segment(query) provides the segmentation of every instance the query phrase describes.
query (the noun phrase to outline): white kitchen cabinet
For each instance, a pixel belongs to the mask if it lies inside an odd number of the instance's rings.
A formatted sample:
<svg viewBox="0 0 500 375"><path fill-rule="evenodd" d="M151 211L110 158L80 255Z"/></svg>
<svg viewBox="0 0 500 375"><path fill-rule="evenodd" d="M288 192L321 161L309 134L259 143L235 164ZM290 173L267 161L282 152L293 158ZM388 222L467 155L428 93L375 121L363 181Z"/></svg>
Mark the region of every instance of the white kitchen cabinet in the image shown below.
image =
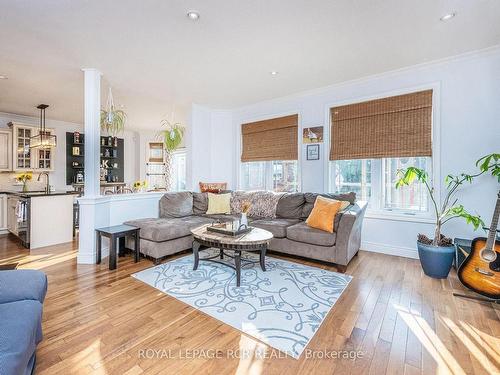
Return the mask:
<svg viewBox="0 0 500 375"><path fill-rule="evenodd" d="M12 132L9 130L0 130L0 172L7 171L12 171Z"/></svg>
<svg viewBox="0 0 500 375"><path fill-rule="evenodd" d="M4 232L7 228L7 195L3 194L0 194L0 233Z"/></svg>
<svg viewBox="0 0 500 375"><path fill-rule="evenodd" d="M39 127L18 123L10 123L9 125L12 129L12 138L13 142L12 153L12 169L15 171L35 171L39 172L46 171L54 171L54 160L55 150L53 149L44 150L40 149L30 149L30 138L38 134L39 130ZM55 131L52 129L45 129L51 133Z"/></svg>

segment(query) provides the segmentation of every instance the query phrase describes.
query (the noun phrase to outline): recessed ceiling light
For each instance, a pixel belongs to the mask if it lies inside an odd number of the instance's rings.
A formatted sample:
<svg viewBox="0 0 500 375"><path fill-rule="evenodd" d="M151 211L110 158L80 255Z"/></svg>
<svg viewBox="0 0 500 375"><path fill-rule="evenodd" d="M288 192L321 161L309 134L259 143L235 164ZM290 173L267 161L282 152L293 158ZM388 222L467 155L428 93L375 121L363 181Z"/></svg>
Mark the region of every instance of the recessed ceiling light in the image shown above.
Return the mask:
<svg viewBox="0 0 500 375"><path fill-rule="evenodd" d="M447 21L455 17L456 16L456 12L450 12L452 13L448 13L444 15L439 19L442 21Z"/></svg>
<svg viewBox="0 0 500 375"><path fill-rule="evenodd" d="M5 75L0 75L0 79L1 79L5 80L9 78Z"/></svg>
<svg viewBox="0 0 500 375"><path fill-rule="evenodd" d="M198 13L194 11L191 11L187 13L187 17L192 20L198 20L200 17L199 13Z"/></svg>
<svg viewBox="0 0 500 375"><path fill-rule="evenodd" d="M278 72L276 71L272 71L269 73L273 76L279 75L278 74Z"/></svg>

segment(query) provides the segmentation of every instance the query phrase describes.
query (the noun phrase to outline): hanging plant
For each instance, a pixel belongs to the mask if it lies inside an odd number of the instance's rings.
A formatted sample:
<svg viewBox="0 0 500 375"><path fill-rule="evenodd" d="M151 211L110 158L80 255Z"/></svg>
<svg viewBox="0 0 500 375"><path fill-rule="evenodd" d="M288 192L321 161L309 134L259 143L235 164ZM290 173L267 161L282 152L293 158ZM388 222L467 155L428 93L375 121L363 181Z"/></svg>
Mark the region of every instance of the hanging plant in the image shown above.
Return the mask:
<svg viewBox="0 0 500 375"><path fill-rule="evenodd" d="M166 152L172 152L179 148L182 142L184 134L185 129L180 123L176 123L172 124L167 120L163 120L160 124L166 128L159 133L163 139Z"/></svg>
<svg viewBox="0 0 500 375"><path fill-rule="evenodd" d="M157 134L158 138L163 140L165 152L164 158L165 160L164 164L165 186L166 190L169 191L171 190L172 180L172 152L178 149L182 143L183 138L185 129L180 123L174 123L169 121L165 119L161 121L161 126L164 128ZM173 112L172 114L172 120L174 117Z"/></svg>
<svg viewBox="0 0 500 375"><path fill-rule="evenodd" d="M118 133L123 132L126 119L126 113L122 110L116 109L114 104L112 92L111 88L109 89L108 98L106 104L106 109L101 109L100 115L100 119L101 131L102 131L110 135L116 136Z"/></svg>

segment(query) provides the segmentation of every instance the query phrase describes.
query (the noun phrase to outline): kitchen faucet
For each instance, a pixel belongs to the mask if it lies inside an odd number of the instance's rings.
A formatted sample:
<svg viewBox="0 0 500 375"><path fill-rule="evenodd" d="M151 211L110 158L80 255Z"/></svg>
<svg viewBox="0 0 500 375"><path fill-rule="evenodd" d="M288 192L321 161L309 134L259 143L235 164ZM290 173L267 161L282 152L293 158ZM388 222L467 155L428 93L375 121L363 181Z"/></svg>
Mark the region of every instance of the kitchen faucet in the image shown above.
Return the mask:
<svg viewBox="0 0 500 375"><path fill-rule="evenodd" d="M48 195L50 192L50 187L49 178L49 174L47 172L44 172L40 173L37 179L37 181L40 181L42 175L45 175L46 177L46 184L45 191Z"/></svg>

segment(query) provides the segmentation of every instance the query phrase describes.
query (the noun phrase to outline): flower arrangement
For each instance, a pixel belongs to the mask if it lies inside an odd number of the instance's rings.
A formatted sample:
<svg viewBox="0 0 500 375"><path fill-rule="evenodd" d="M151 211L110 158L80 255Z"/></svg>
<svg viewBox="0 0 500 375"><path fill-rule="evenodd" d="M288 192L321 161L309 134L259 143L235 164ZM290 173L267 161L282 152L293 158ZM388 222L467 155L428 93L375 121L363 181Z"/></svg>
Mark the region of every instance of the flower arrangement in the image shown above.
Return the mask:
<svg viewBox="0 0 500 375"><path fill-rule="evenodd" d="M32 176L32 172L28 172L24 173L21 173L17 175L16 175L15 179L18 183L22 183L23 185L23 192L26 192L27 190L27 182L32 180L33 174Z"/></svg>
<svg viewBox="0 0 500 375"><path fill-rule="evenodd" d="M250 210L251 206L251 203L248 201L244 201L243 203L242 201L241 209L242 213L248 214Z"/></svg>
<svg viewBox="0 0 500 375"><path fill-rule="evenodd" d="M142 181L138 180L133 183L133 186L134 190L139 191L147 187L147 181L145 180Z"/></svg>
<svg viewBox="0 0 500 375"><path fill-rule="evenodd" d="M240 224L248 226L248 218L247 216L249 212L251 207L251 203L248 201L243 201L241 205L241 215Z"/></svg>

